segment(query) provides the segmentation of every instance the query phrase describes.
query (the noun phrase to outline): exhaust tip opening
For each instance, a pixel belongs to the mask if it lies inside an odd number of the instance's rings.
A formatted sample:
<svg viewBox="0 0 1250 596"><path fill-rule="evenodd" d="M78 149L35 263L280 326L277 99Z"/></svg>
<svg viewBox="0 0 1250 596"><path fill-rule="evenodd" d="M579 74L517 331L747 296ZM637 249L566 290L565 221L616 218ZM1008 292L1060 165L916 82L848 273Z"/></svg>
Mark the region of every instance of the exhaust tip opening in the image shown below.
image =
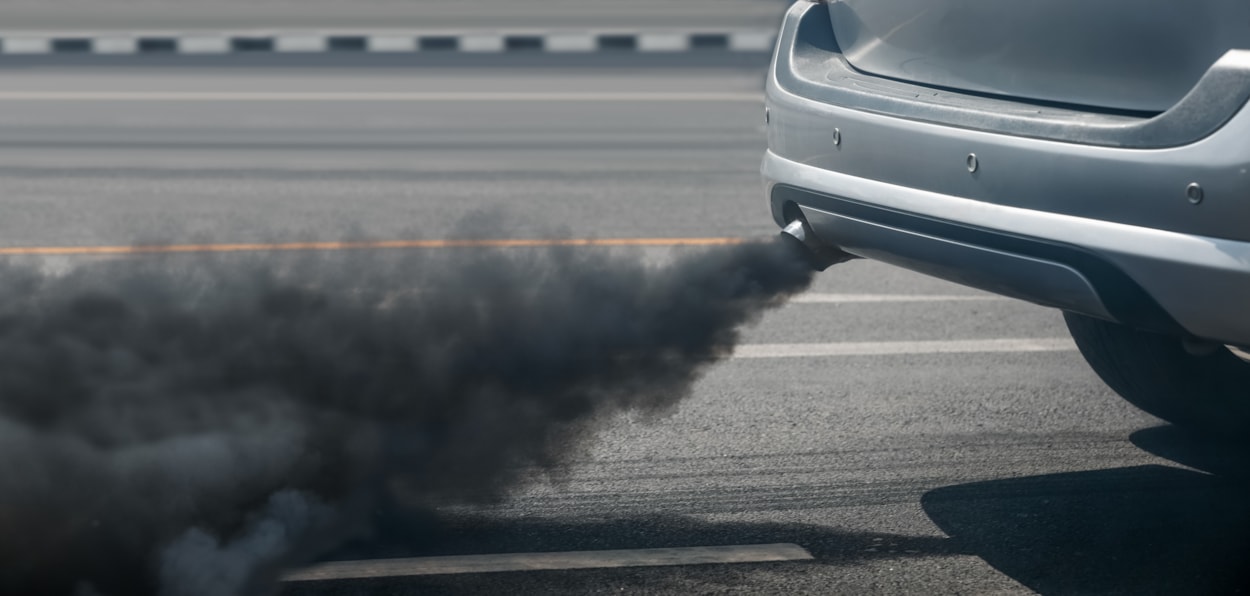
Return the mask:
<svg viewBox="0 0 1250 596"><path fill-rule="evenodd" d="M781 236L787 239L798 248L804 260L816 271L823 271L832 265L856 258L855 256L843 251L836 247L821 243L815 236L806 220L800 215L791 219L789 224L780 232Z"/></svg>

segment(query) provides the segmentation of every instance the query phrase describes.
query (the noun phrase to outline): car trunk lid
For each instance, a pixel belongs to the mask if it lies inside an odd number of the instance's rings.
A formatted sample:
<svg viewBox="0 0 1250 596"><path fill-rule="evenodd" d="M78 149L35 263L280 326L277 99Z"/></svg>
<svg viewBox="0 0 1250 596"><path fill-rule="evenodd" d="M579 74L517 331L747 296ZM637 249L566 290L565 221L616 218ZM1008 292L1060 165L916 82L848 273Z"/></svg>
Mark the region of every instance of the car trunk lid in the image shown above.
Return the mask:
<svg viewBox="0 0 1250 596"><path fill-rule="evenodd" d="M830 5L835 35L847 60L856 68L869 73L934 86L1050 102L1149 113L1162 112L1177 102L1215 61L1230 48L1250 48L1250 0L938 0L837 0Z"/></svg>

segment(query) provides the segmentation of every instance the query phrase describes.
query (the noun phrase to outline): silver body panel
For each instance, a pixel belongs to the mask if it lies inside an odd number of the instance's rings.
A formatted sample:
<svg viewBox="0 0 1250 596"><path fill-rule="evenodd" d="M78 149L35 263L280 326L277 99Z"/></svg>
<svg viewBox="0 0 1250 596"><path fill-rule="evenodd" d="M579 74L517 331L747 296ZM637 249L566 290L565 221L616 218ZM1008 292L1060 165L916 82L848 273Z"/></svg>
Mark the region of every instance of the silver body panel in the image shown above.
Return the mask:
<svg viewBox="0 0 1250 596"><path fill-rule="evenodd" d="M1250 48L1250 1L1234 0L837 0L830 5L835 33L849 62L859 69L879 75L938 86L1074 104L1156 112L1163 111L1180 99L1227 49Z"/></svg>
<svg viewBox="0 0 1250 596"><path fill-rule="evenodd" d="M845 100L841 104L820 100L819 85L837 86L842 79L811 80L800 72L822 63L803 53L800 24L813 15L828 23L825 5L797 3L787 15L766 90L769 147L762 168L774 218L783 226L799 207L820 240L858 254L1036 302L1113 320L1119 318L1099 269L1079 270L1063 262L906 228L863 220L834 208L832 197L916 219L946 222L978 231L1070 248L1122 272L1190 336L1250 346L1250 133L1250 111L1242 104L1208 107L1231 112L1214 130L1177 146L1158 148L1127 148L1037 137L1027 122L1020 123L1021 135L999 126L991 130L942 122L934 118L912 119ZM1187 200L1186 187L1195 181L1205 189L1198 205ZM810 191L810 200L780 191L786 187ZM970 172L968 154L976 154L977 168ZM1241 78L1250 79L1248 60Z"/></svg>

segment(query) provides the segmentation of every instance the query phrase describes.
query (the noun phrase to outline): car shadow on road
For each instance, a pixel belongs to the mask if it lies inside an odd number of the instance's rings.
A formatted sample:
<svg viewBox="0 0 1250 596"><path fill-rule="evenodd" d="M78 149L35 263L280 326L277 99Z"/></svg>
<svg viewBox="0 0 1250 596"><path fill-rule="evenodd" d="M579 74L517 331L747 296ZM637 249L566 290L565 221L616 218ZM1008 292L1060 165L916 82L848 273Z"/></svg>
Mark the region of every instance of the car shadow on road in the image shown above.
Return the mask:
<svg viewBox="0 0 1250 596"><path fill-rule="evenodd" d="M1168 425L1136 432L1129 438L1140 448L1194 469L1153 465L998 480L939 488L923 495L922 506L931 519L954 540L958 549L980 557L1000 571L1033 590L1045 594L1096 593L1233 593L1250 588L1250 446L1201 439Z"/></svg>

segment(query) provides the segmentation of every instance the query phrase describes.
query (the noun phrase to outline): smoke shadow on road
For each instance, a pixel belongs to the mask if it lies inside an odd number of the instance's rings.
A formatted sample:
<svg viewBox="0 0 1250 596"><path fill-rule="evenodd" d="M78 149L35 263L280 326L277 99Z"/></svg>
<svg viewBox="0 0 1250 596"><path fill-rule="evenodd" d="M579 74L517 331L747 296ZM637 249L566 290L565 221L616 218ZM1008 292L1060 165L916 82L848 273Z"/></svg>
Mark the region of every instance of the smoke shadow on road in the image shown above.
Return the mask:
<svg viewBox="0 0 1250 596"><path fill-rule="evenodd" d="M964 551L980 557L992 566L1038 593L1232 593L1250 581L1250 478L1246 473L1250 452L1245 445L1212 443L1168 426L1137 431L1131 438L1134 444L1153 453L1202 471L1159 465L1150 465L999 480L946 487L926 492L921 501L926 514Z"/></svg>

